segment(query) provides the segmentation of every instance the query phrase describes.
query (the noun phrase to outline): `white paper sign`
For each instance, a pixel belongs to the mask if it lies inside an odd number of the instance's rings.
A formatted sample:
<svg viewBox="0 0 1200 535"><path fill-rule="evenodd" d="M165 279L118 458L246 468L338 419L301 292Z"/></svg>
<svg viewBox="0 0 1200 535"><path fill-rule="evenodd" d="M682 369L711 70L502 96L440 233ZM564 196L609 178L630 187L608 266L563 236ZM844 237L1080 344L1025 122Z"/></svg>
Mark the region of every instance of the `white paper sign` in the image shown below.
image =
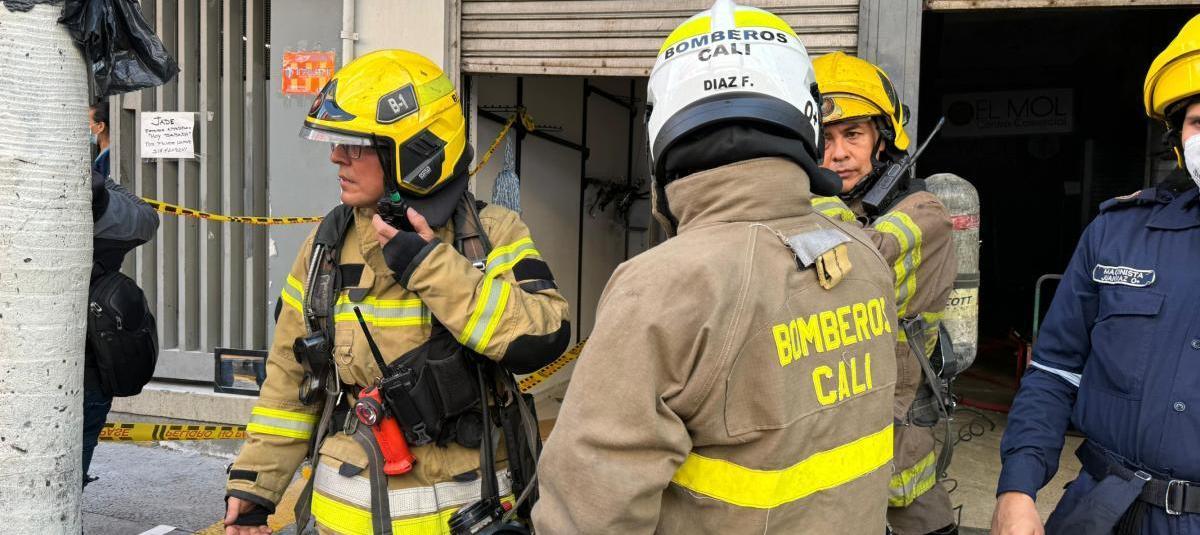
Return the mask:
<svg viewBox="0 0 1200 535"><path fill-rule="evenodd" d="M156 158L185 158L190 159L195 157L195 151L193 133L196 114L192 112L142 112L141 116L140 157L145 159Z"/></svg>

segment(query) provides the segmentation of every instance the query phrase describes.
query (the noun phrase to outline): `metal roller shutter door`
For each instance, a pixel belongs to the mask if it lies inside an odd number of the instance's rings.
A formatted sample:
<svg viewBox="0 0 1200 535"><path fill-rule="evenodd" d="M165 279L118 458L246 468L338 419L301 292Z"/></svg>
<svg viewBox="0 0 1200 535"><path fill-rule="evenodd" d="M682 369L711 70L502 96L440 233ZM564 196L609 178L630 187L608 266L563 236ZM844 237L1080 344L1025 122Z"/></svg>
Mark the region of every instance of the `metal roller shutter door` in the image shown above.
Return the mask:
<svg viewBox="0 0 1200 535"><path fill-rule="evenodd" d="M519 1L487 0L463 0L461 7L461 63L463 72L477 74L517 74L647 76L663 39L683 20L711 6L711 0L648 1L644 0L529 0ZM796 31L813 56L836 50L856 52L860 0L742 0L741 4L762 7L784 18Z"/></svg>

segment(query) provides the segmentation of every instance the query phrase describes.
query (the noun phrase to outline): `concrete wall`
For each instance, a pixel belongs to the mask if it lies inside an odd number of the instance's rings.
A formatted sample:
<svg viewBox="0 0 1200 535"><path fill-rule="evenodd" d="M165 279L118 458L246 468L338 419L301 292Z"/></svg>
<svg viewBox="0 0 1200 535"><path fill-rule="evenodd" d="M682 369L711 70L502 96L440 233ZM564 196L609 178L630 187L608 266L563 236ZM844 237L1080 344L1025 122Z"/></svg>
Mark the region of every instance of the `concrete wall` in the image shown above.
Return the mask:
<svg viewBox="0 0 1200 535"><path fill-rule="evenodd" d="M276 216L300 216L323 215L340 202L335 167L330 162L328 145L300 139L298 133L313 99L309 96L286 96L282 94L278 79L283 52L291 50L336 50L340 64L341 50L339 35L341 23L341 3L327 0L289 0L286 6L278 5L271 12L272 41L271 52L271 83L268 87L268 192L270 214ZM315 224L270 227L268 278L268 296L273 312L283 284L305 237L314 230ZM273 319L268 330L274 332ZM312 13L323 13L315 18Z"/></svg>
<svg viewBox="0 0 1200 535"><path fill-rule="evenodd" d="M420 53L446 68L446 36L447 29L446 0L357 0L355 30L360 35L355 49L358 55L375 50L390 48L402 48Z"/></svg>

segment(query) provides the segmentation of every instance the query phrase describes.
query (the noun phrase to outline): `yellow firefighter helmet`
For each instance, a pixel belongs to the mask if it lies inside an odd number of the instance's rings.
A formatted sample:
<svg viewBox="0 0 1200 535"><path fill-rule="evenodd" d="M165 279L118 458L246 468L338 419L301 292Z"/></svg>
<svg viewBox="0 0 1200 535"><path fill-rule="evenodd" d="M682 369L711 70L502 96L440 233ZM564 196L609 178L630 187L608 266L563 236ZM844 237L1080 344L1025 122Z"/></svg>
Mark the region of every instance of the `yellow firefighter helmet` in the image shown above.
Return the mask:
<svg viewBox="0 0 1200 535"><path fill-rule="evenodd" d="M820 57L812 62L822 99L822 120L825 125L852 119L868 117L879 117L883 119L879 126L884 139L899 151L907 151L909 144L909 139L904 130L906 109L902 106L892 83L883 70L867 61L841 52L834 52Z"/></svg>
<svg viewBox="0 0 1200 535"><path fill-rule="evenodd" d="M423 56L405 50L381 50L359 57L338 71L317 96L306 118L300 134L305 139L332 143L376 147L387 179L395 183L402 192L419 197L432 193L465 170L471 156L467 143L464 118L453 84L439 66Z"/></svg>

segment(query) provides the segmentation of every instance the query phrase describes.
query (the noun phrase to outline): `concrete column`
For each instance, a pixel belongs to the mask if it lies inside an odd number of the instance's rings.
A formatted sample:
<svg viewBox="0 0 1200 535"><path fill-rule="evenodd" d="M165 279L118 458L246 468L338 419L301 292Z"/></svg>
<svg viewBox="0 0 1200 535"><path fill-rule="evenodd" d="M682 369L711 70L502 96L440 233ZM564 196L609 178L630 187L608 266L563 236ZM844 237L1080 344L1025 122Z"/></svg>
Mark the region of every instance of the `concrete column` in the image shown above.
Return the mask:
<svg viewBox="0 0 1200 535"><path fill-rule="evenodd" d="M87 298L92 250L92 226L87 119L88 97L85 62L64 27L57 23L61 6L7 1L0 9L0 90L9 105L0 115L0 526L3 533L80 533L82 390Z"/></svg>
<svg viewBox="0 0 1200 535"><path fill-rule="evenodd" d="M910 118L906 130L914 141L918 132L917 127L921 44L922 0L860 0L858 56L874 63L885 70L895 86L901 102L909 106Z"/></svg>

